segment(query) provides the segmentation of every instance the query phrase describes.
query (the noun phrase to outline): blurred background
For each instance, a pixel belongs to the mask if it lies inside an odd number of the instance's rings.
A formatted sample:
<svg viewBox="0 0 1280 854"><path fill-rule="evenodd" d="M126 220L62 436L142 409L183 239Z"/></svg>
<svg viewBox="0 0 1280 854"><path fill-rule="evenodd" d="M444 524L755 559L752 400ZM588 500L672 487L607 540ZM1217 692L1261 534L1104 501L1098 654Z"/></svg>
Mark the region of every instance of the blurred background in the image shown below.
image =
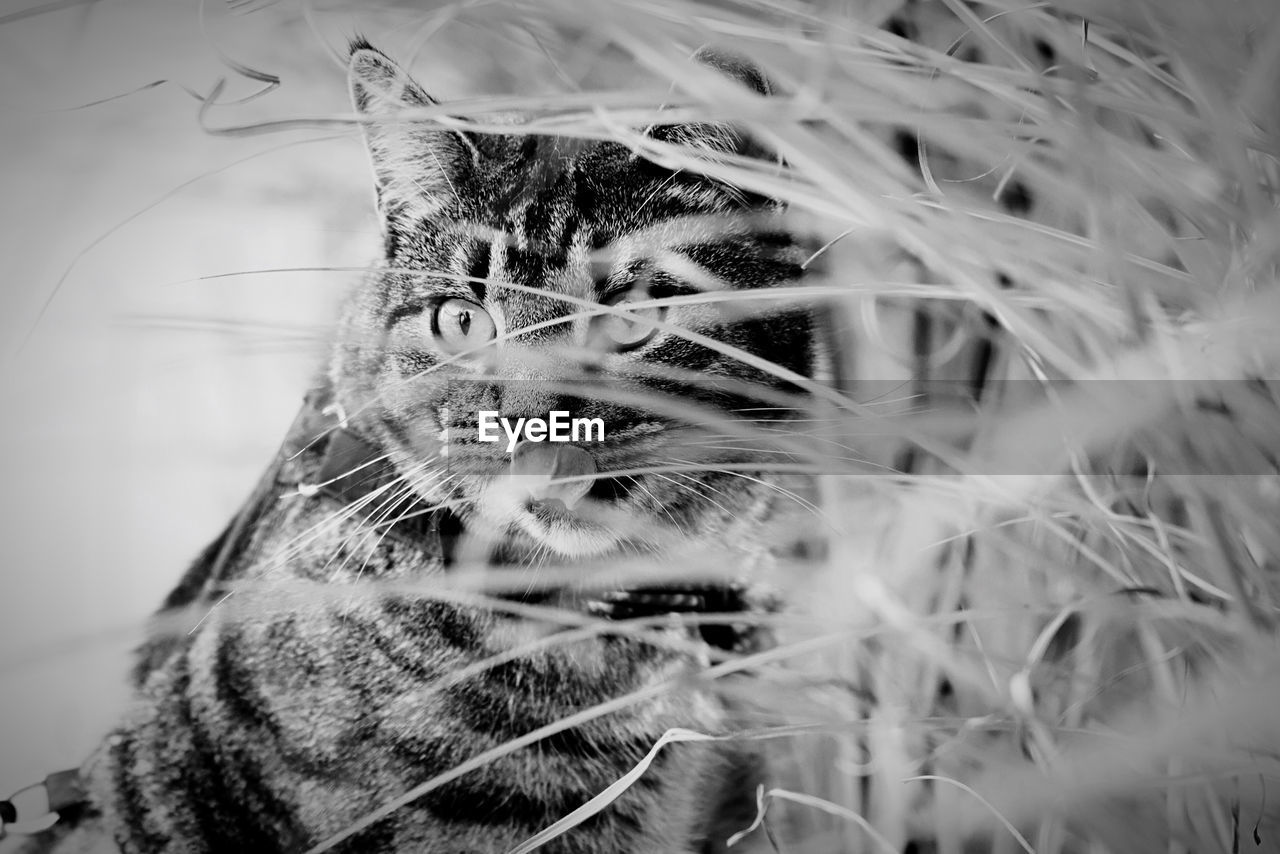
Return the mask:
<svg viewBox="0 0 1280 854"><path fill-rule="evenodd" d="M227 85L205 119L217 127L276 117L339 115L348 112L343 68L335 53L355 31L349 19L333 20L324 36L284 4L260 10L209 3L133 0L112 3L0 3L0 382L0 473L6 486L0 509L0 792L79 763L122 707L128 655L145 621L197 551L221 529L270 459L321 360L336 302L379 248L368 170L358 133L340 127L237 136L212 135L200 128L198 99L223 79ZM441 89L460 82L448 57L432 55L421 63ZM253 101L265 86L230 70L236 62L278 76L282 84ZM381 35L377 20L366 20L367 36Z"/></svg>

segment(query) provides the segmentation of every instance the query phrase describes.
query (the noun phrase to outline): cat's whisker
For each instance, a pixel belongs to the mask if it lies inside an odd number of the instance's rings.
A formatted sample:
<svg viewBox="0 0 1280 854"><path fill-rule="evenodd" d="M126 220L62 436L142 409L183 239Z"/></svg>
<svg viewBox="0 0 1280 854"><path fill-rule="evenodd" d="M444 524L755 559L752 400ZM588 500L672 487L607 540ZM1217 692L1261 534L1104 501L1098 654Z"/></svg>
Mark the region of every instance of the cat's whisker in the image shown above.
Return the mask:
<svg viewBox="0 0 1280 854"><path fill-rule="evenodd" d="M364 505L376 498L377 494L392 484L388 484L349 504L337 513L318 522L302 531L282 544L276 553L266 559L262 569L263 578L284 569L292 558L310 545L314 540L318 540L326 529L330 529L336 523L340 523L360 514ZM234 584L231 589L211 606L192 629L192 631L205 621L236 592ZM281 500L287 500L294 496L283 496Z"/></svg>
<svg viewBox="0 0 1280 854"><path fill-rule="evenodd" d="M358 519L368 505L378 500L396 487L397 481L391 481L377 487L366 494L350 502L337 511L323 518L283 543L275 554L268 558L264 568L267 573L280 569L301 551L311 545L313 540L320 538L326 530L330 530L354 518ZM285 496L280 500L290 500L295 496Z"/></svg>
<svg viewBox="0 0 1280 854"><path fill-rule="evenodd" d="M551 549L544 543L539 543L530 556L528 564L530 576L522 594L522 598L527 598L538 590L538 575L544 563L551 555Z"/></svg>
<svg viewBox="0 0 1280 854"><path fill-rule="evenodd" d="M412 482L406 482L404 491L397 498L391 499L371 519L370 531L362 538L362 543L367 544L366 555L355 575L355 582L360 581L368 565L396 524L408 518L408 511L395 518L390 518L391 511L406 498L417 494L420 488L430 482L431 477L439 478L440 472L427 470L423 475ZM452 477L446 477L438 481L438 486L445 486ZM345 569L345 559L344 564L335 570L335 574ZM368 537L375 534L376 538L370 544Z"/></svg>
<svg viewBox="0 0 1280 854"><path fill-rule="evenodd" d="M745 472L738 472L714 468L709 472L723 474L747 480L765 487L778 493L820 518L826 520L827 516L824 510L791 490L785 488L779 484L764 480Z"/></svg>
<svg viewBox="0 0 1280 854"><path fill-rule="evenodd" d="M413 514L426 511L411 509L402 511L401 515L393 518L392 514L409 499L422 493L425 487L433 483L440 487L448 483L454 476L447 473L432 461L428 460L397 476L391 484L395 487L372 512L362 513L354 531L344 540L344 544L352 544L356 535L360 535L359 544L352 547L354 552L361 546L366 546L367 555L357 573L357 579L365 568L370 557L396 524ZM336 571L341 571L353 555L348 555ZM370 543L370 538L376 535L377 539Z"/></svg>
<svg viewBox="0 0 1280 854"><path fill-rule="evenodd" d="M724 505L709 497L708 493L714 493L723 497L727 498L724 492L686 472L672 472L673 476L690 481L695 485L686 485L689 491L716 507L728 518L732 518L733 514ZM675 482L665 475L659 475L663 479ZM699 486L705 493L698 490Z"/></svg>
<svg viewBox="0 0 1280 854"><path fill-rule="evenodd" d="M780 430L776 431L762 431L761 446L723 446L727 450L735 450L756 454L784 454L800 459L829 460L833 459L853 463L870 463L870 459L860 452L859 448L841 442L824 432ZM679 447L693 447L711 449L722 447L712 443L739 440L741 436L710 434L682 441ZM773 445L779 436L786 438L788 447L772 448L763 445L766 441ZM809 443L818 442L823 448L815 448L810 445L796 446L796 441L801 439ZM831 454L833 450L846 451L849 455Z"/></svg>
<svg viewBox="0 0 1280 854"><path fill-rule="evenodd" d="M754 457L760 455L776 455L793 459L799 456L794 450L786 449L772 449L757 447L724 445L708 442L691 442L681 443L681 448L685 450L692 448L709 451L717 450L749 454ZM861 464L867 464L872 461L868 456L854 454L844 455L825 453L816 450L806 455L817 463L825 461L833 461ZM692 461L685 461L692 465L697 465ZM839 446L851 451L855 449Z"/></svg>
<svg viewBox="0 0 1280 854"><path fill-rule="evenodd" d="M372 512L362 514L356 526L343 540L343 546L350 546L351 553L342 556L342 561L332 571L330 581L336 580L340 574L346 570L348 563L363 546L366 555L356 573L356 581L360 578L377 549L394 523L389 523L388 518L397 506L406 499L415 494L416 488L424 482L426 478L438 473L424 468L425 474L418 476L407 475L397 479L395 486ZM326 565L327 569L339 555L335 554Z"/></svg>
<svg viewBox="0 0 1280 854"><path fill-rule="evenodd" d="M673 477L662 473L654 473L654 476L671 484L678 489L682 489L700 499L706 501L716 507L727 516L732 516L726 508L708 496L705 491L712 491L710 486L682 472L671 472L672 475L681 476L692 481L694 485L677 480Z"/></svg>
<svg viewBox="0 0 1280 854"><path fill-rule="evenodd" d="M682 536L689 536L689 531L679 523L671 512L652 491L648 489L638 477L632 476L627 476L624 479L649 497L653 502L655 507L659 508L670 520L673 530L677 532Z"/></svg>

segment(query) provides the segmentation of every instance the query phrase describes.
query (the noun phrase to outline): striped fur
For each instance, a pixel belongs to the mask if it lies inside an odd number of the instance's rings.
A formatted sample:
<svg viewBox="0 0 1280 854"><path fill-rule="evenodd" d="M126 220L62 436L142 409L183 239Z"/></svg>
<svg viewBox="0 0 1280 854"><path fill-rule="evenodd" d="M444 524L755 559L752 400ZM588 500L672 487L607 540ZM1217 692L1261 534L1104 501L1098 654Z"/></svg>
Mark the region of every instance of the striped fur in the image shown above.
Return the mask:
<svg viewBox="0 0 1280 854"><path fill-rule="evenodd" d="M194 632L160 634L142 651L135 706L83 769L95 799L81 828L28 849L70 852L100 829L124 852L304 851L431 777L577 711L641 690L686 683L702 662L678 626L645 640L604 637L548 648L444 684L439 681L537 634L538 627L498 612L405 593L397 588L448 571L437 518L417 537L390 525L405 506L448 506L464 530L488 540L493 561L522 564L660 550L662 541L715 543L749 556L764 548L757 532L778 501L778 478L715 470L739 451L708 451L703 469L677 477L642 474L588 494L586 504L642 524L617 533L603 522L569 528L494 497L509 465L503 447L475 442L477 409L525 417L562 409L607 423L606 441L589 449L605 484L609 472L667 460L681 434L670 412L633 396L653 393L725 413L750 402L736 385L712 387L687 377L785 387L754 367L664 329L628 352L589 346L600 320L562 317L646 284L649 299L701 290L767 287L796 280L804 253L777 224L775 205L691 173L666 171L617 144L532 136L463 134L398 120L398 110L434 103L387 58L362 42L353 47L351 77L355 105L365 115L386 239L385 263L354 293L342 320L324 390L348 417L347 426L390 460L398 479L361 509L304 487L319 478L328 423L307 407L249 503L176 588L165 607L208 612ZM670 726L724 733L733 723L723 703L704 691L677 687L507 754L424 795L336 848L343 851L504 852L589 799L632 767ZM754 765L749 753L699 744L666 748L643 779L600 815L543 848L549 852L700 852L722 850L724 837L749 821ZM663 322L768 358L800 375L815 368L810 316L796 310L740 319L694 304L667 309ZM511 336L488 348L485 363L447 360L428 323L434 306L450 296L482 305ZM748 147L731 127L681 126L652 132L711 152ZM759 75L718 58L714 64L760 88Z"/></svg>
<svg viewBox="0 0 1280 854"><path fill-rule="evenodd" d="M89 767L92 783L112 796L100 804L124 851L297 851L315 843L423 780L585 705L673 676L687 664L655 647L628 643L588 643L495 668L442 692L432 683L503 648L503 619L489 612L399 596L312 596L309 586L353 584L359 576L402 581L440 571L440 557L392 534L366 550L352 546L370 533L359 521L334 522L343 509L325 498L286 498L291 488L314 472L314 459L288 460L299 443L287 444L274 498L228 575L270 584L239 614L233 598L146 677L134 714L111 736ZM564 733L530 750L516 752L429 794L339 850L501 851L583 802L640 757L660 731L675 723L720 727L720 710L690 695L673 694L639 710ZM597 824L552 851L690 850L686 841L704 834L693 811L669 811L674 804L698 804L712 763L687 751L667 759L671 768ZM296 551L288 541L314 526L321 532ZM674 821L653 822L659 807Z"/></svg>
<svg viewBox="0 0 1280 854"><path fill-rule="evenodd" d="M523 565L650 551L671 540L754 553L766 550L759 533L788 485L773 475L722 470L742 452L708 450L674 426L662 395L725 413L761 403L735 397L738 382L786 391L788 386L732 357L665 330L627 353L591 349L592 319L560 320L639 281L656 297L793 283L806 255L781 226L775 204L689 172L671 172L612 142L456 132L402 113L436 103L384 55L359 42L351 57L351 94L364 117L385 238L385 259L346 305L324 384L358 433L389 457L400 480L369 504L392 522L408 498L422 506L448 505L464 531L484 539L494 562ZM326 494L300 495L297 487L317 481L327 429L312 413L301 417L246 507L193 566L165 603L166 610L210 612L194 633L161 633L145 646L136 671L140 695L132 711L84 767L96 797L79 819L27 843L23 853L302 851L439 773L578 710L695 673L700 661L654 641L596 639L518 659L458 681L447 677L530 636L530 626L494 611L402 594L395 588L450 571L438 523L427 537L407 537ZM733 728L732 711L707 692L674 690L506 755L429 792L336 848L343 851L503 852L579 805L627 771L673 725L719 733ZM739 811L758 777L751 754L685 745L667 748L637 786L599 816L541 849L548 852L711 852L750 816ZM587 496L637 530L554 530L496 491L509 465L501 448L474 441L479 408L524 417L561 409L606 420L608 440L591 450L603 484ZM742 319L698 305L669 308L663 321L811 376L825 370L812 316L798 310ZM433 306L452 296L481 304L507 337L474 359L452 358L435 345L429 321ZM768 157L730 127L676 124L651 130L654 136L697 149ZM885 26L896 34L946 47L954 38L930 4L908 0ZM702 471L611 480L608 472L683 459L701 448ZM769 86L759 72L729 59L706 57L711 64L764 94ZM1013 185L1001 203L1017 214L1039 202ZM917 139L908 127L893 137L905 159L917 160ZM935 143L929 150L934 173L951 162ZM393 584L370 596L367 580Z"/></svg>

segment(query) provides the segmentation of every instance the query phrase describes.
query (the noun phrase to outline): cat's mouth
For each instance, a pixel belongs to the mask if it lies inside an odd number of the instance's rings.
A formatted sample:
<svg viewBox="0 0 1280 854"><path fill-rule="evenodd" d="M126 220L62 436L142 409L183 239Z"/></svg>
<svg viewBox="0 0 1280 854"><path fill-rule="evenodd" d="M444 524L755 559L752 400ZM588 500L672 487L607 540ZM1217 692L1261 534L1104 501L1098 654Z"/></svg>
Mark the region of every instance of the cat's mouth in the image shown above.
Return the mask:
<svg viewBox="0 0 1280 854"><path fill-rule="evenodd" d="M600 497L593 496L594 486L583 496L575 500L558 495L539 497L525 495L511 521L529 536L568 557L579 557L602 554L614 550L624 538L627 519L620 518L623 487L606 484L599 492Z"/></svg>
<svg viewBox="0 0 1280 854"><path fill-rule="evenodd" d="M632 538L635 520L626 513L625 504L634 486L633 480L600 475L592 454L580 447L521 442L514 450L506 477L497 479L479 502L481 509L493 522L519 530L536 542L564 556L572 558L606 554Z"/></svg>
<svg viewBox="0 0 1280 854"><path fill-rule="evenodd" d="M635 481L631 478L599 477L592 484L587 494L587 498L605 502L617 502L627 499L635 487Z"/></svg>
<svg viewBox="0 0 1280 854"><path fill-rule="evenodd" d="M571 505L562 497L555 495L542 498L531 496L525 501L525 511L550 518L581 517L591 518L590 509L619 503L627 498L635 487L634 479L626 478L599 477L592 481L582 497Z"/></svg>
<svg viewBox="0 0 1280 854"><path fill-rule="evenodd" d="M623 543L638 545L655 532L627 501L636 489L645 489L635 477L612 477L600 474L591 455L577 447L518 446L510 467L509 477L489 495L489 510L541 544L571 558L615 552ZM605 619L626 620L656 617L743 613L752 610L742 587L729 583L674 583L575 594L565 589L551 589L539 594L524 594L518 597L523 602L555 602ZM727 650L740 648L752 627L722 622L702 624L690 619L688 629L711 645Z"/></svg>

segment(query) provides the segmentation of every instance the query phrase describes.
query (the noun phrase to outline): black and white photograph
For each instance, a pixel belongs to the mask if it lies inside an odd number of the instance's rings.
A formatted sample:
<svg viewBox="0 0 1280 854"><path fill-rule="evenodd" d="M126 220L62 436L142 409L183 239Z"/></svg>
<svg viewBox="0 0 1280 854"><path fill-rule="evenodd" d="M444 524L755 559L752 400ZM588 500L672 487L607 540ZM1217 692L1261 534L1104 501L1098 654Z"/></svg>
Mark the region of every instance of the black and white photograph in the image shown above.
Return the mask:
<svg viewBox="0 0 1280 854"><path fill-rule="evenodd" d="M1280 4L1259 0L0 0L0 854L1280 854Z"/></svg>

